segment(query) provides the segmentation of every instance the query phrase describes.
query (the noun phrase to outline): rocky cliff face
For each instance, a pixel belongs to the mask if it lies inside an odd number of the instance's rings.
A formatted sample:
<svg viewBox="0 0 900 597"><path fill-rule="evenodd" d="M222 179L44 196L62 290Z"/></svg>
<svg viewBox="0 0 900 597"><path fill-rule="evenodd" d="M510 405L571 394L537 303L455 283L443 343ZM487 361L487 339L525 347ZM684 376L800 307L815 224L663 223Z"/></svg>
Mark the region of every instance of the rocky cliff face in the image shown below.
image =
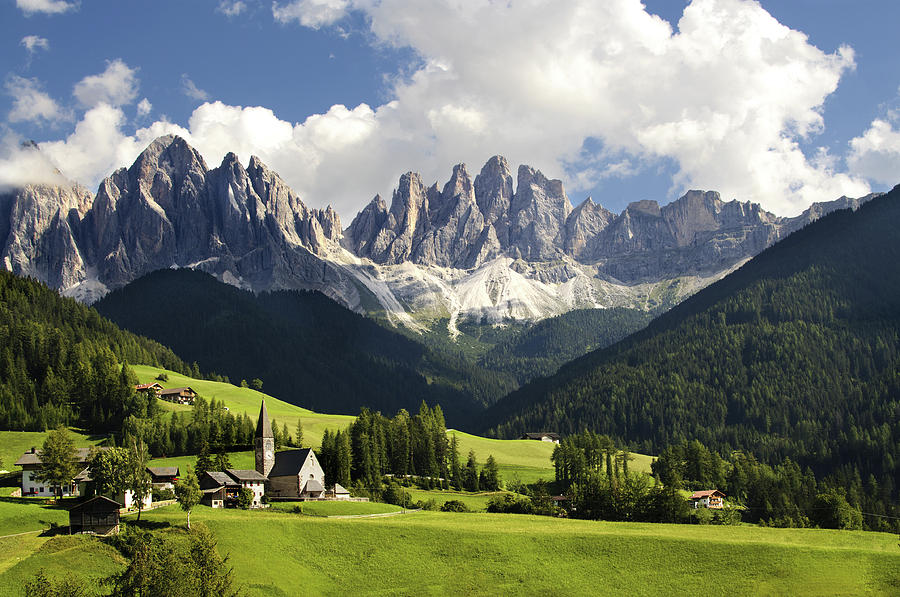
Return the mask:
<svg viewBox="0 0 900 597"><path fill-rule="evenodd" d="M436 185L427 189L416 173L403 175L389 210L379 196L357 215L344 234L344 246L357 255L383 265L414 264L472 270L500 256L530 263L569 260L595 267L599 275L626 284L646 283L686 275L710 276L756 254L779 239L834 209L855 207L869 198L840 200L813 205L797 218L780 218L751 203L723 202L717 192L692 191L664 207L649 199L632 203L618 216L588 199L573 209L560 180L550 180L532 167L519 166L515 190L507 161L498 155L487 162L473 184L463 164L457 165L441 193Z"/></svg>
<svg viewBox="0 0 900 597"><path fill-rule="evenodd" d="M129 169L121 168L102 182L95 197L81 187L26 187L0 199L0 238L5 239L2 257L5 269L34 277L88 300L154 270L171 267L199 267L235 284L257 289L284 288L315 288L330 292L347 284L340 271L322 259L327 241L337 241L341 233L340 219L332 209L309 210L291 189L255 156L245 170L233 153L227 154L219 168L209 169L200 154L179 137L169 136L154 140Z"/></svg>
<svg viewBox="0 0 900 597"><path fill-rule="evenodd" d="M473 180L464 164L455 166L446 184L427 186L416 172L402 175L389 205L377 195L344 230L334 209L309 209L281 178L254 156L245 169L234 154L227 154L219 166L209 169L200 154L179 137L169 136L154 140L129 169L119 169L102 182L95 196L77 185L29 186L0 195L0 267L35 278L88 302L153 270L172 267L199 268L235 285L256 290L291 288L317 289L353 309L384 314L391 320L419 330L421 321L446 319L452 334L460 317L500 321L506 318L540 319L576 308L619 306L646 308L671 305L723 275L785 235L835 209L854 208L871 197L816 204L796 218L780 218L751 203L723 202L717 193L694 191L661 208L655 201L637 201L617 215L588 199L573 208L562 184L525 165L518 168L515 181L509 163L501 156L492 157Z"/></svg>

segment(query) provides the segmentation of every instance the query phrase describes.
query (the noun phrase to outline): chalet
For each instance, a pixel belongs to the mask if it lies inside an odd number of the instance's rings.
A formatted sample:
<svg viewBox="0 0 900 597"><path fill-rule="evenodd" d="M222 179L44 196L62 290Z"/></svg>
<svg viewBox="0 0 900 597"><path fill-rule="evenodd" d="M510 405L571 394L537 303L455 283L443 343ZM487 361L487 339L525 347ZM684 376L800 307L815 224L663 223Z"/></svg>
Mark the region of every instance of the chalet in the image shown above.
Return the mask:
<svg viewBox="0 0 900 597"><path fill-rule="evenodd" d="M74 479L60 488L38 480L34 477L38 475L42 464L41 451L33 447L24 454L14 464L22 468L22 496L54 497L59 489L61 489L61 495L65 497L80 496L79 482ZM75 458L78 469L83 473L88 465L91 455L91 448L77 448L75 454Z"/></svg>
<svg viewBox="0 0 900 597"><path fill-rule="evenodd" d="M539 433L526 433L519 437L521 439L534 440L538 441L549 442L559 444L561 439L557 433L549 432L541 432Z"/></svg>
<svg viewBox="0 0 900 597"><path fill-rule="evenodd" d="M135 385L134 388L136 392L151 395L157 396L164 388L160 384L156 382Z"/></svg>
<svg viewBox="0 0 900 597"><path fill-rule="evenodd" d="M146 467L151 476L151 482L154 489L174 489L174 484L178 479L180 472L178 467Z"/></svg>
<svg viewBox="0 0 900 597"><path fill-rule="evenodd" d="M695 491L690 497L690 499L694 508L701 508L722 509L725 496L725 494L718 490L705 490L701 491Z"/></svg>
<svg viewBox="0 0 900 597"><path fill-rule="evenodd" d="M72 507L69 511L69 526L70 534L93 534L100 535L119 534L119 515L122 504L103 496L96 496Z"/></svg>
<svg viewBox="0 0 900 597"><path fill-rule="evenodd" d="M235 505L237 501L239 491L241 487L241 484L224 472L220 471L206 471L199 480L199 486L202 492L201 503L205 504L214 508L231 507Z"/></svg>
<svg viewBox="0 0 900 597"><path fill-rule="evenodd" d="M161 389L158 393L158 398L171 402L181 404L193 405L198 393L188 386L179 388Z"/></svg>

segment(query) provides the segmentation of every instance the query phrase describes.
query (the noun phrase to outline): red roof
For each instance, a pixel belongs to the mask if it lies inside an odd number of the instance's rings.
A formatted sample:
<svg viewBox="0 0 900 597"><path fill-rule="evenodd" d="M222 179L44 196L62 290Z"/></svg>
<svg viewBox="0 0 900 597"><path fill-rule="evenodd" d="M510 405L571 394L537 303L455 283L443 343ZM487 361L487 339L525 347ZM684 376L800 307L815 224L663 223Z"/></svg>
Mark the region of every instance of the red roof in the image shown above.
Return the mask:
<svg viewBox="0 0 900 597"><path fill-rule="evenodd" d="M140 384L134 386L135 390L142 390L149 389L155 387L157 387L162 388L159 384L155 382L150 382L152 383Z"/></svg>
<svg viewBox="0 0 900 597"><path fill-rule="evenodd" d="M703 490L699 491L695 491L690 497L690 499L701 499L706 497L710 497L716 494L722 497L726 497L723 493L718 490Z"/></svg>

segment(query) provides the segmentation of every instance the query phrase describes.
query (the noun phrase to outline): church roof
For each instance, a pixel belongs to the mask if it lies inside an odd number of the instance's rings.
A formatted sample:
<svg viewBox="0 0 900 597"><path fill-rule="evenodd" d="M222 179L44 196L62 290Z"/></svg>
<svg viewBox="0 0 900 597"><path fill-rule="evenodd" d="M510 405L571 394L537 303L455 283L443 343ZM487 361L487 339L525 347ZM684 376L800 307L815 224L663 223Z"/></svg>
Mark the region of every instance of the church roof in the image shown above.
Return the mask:
<svg viewBox="0 0 900 597"><path fill-rule="evenodd" d="M307 448L305 449L298 449L276 452L274 465L269 474L269 478L283 476L296 476L300 471L308 456L311 449Z"/></svg>
<svg viewBox="0 0 900 597"><path fill-rule="evenodd" d="M255 437L270 438L274 438L274 436L264 400L263 399L261 406L256 431Z"/></svg>

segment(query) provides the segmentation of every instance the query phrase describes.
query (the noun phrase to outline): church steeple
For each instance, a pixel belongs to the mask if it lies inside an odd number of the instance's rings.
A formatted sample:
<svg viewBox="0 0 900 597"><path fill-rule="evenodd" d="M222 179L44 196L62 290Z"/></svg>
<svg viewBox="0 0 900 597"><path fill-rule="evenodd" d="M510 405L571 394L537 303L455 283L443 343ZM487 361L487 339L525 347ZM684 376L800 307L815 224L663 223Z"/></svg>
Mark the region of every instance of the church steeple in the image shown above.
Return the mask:
<svg viewBox="0 0 900 597"><path fill-rule="evenodd" d="M275 458L274 451L274 436L264 400L261 405L254 441L256 471L267 477L273 467Z"/></svg>

